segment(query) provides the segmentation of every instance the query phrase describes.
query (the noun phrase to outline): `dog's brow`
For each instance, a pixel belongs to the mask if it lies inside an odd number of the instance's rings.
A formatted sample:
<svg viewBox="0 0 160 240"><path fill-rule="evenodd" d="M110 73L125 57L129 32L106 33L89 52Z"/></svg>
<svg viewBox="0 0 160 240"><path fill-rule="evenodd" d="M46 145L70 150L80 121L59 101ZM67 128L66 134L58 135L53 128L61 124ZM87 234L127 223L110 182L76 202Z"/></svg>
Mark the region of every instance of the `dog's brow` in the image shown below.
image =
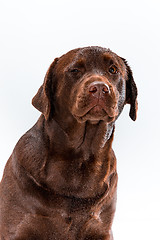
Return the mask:
<svg viewBox="0 0 160 240"><path fill-rule="evenodd" d="M110 64L117 63L118 63L115 58L108 53L104 53L103 57L104 59L104 61L106 61L110 63Z"/></svg>
<svg viewBox="0 0 160 240"><path fill-rule="evenodd" d="M123 66L120 61L120 58L118 56L114 56L113 54L113 56L108 53L105 53L103 56L105 62L108 62L111 66L113 64L117 65L117 68L118 66L122 73L123 72L124 72Z"/></svg>
<svg viewBox="0 0 160 240"><path fill-rule="evenodd" d="M85 63L85 59L83 58L79 58L81 59L75 60L76 61L72 64L80 67L83 67Z"/></svg>

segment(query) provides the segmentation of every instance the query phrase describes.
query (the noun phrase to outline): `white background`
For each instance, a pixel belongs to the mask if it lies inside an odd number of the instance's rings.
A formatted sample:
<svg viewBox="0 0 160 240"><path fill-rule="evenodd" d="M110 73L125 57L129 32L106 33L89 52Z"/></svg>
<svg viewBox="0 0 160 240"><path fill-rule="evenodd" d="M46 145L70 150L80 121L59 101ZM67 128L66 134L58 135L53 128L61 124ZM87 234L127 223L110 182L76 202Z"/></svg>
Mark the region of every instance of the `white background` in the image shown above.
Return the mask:
<svg viewBox="0 0 160 240"><path fill-rule="evenodd" d="M0 5L0 179L5 164L20 136L26 132L36 121L39 115L38 111L32 107L31 100L42 82L48 67L55 57L59 56L73 48L94 45L108 47L121 56L127 59L133 71L135 80L139 91L139 108L137 121L133 122L128 116L129 106L126 106L121 116L117 122L114 143L114 148L117 158L119 179L117 208L113 226L114 240L160 240L160 234L160 140L160 103L159 99L160 85L160 8L158 0L145 1L137 0L132 1L126 0L105 1L83 0L79 1L71 0L26 0L1 0Z"/></svg>

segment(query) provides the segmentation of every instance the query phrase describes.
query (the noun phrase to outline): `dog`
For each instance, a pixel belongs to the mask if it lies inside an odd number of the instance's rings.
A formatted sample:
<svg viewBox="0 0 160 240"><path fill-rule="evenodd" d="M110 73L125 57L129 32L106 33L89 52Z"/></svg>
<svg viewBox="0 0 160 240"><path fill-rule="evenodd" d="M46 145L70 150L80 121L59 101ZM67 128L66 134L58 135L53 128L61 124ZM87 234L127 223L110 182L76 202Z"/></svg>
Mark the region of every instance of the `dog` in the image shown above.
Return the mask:
<svg viewBox="0 0 160 240"><path fill-rule="evenodd" d="M20 139L16 145L6 165L0 187L0 240L7 240L50 240L113 240L111 227L115 211L117 182L116 159L112 146L115 126L115 122L126 104L130 104L130 110L129 114L132 120L136 121L137 107L137 89L132 72L126 60L120 57L109 49L95 46L75 49L54 60L47 72L43 84L39 89L32 101L33 106L40 111L41 115L36 124L26 133Z"/></svg>

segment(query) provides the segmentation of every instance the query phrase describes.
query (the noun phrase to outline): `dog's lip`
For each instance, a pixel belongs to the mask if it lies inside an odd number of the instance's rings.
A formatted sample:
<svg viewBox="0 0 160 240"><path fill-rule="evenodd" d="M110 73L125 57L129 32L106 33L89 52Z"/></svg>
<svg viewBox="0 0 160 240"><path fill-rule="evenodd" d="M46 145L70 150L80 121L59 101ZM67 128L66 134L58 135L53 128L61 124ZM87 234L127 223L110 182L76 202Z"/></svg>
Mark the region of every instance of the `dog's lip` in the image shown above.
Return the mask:
<svg viewBox="0 0 160 240"><path fill-rule="evenodd" d="M96 113L94 114L101 112L105 112L103 113L107 114L106 110L101 106L100 105L96 105L92 107L85 115L89 113L89 112L93 114Z"/></svg>
<svg viewBox="0 0 160 240"><path fill-rule="evenodd" d="M83 114L74 114L74 116L82 119L83 118L89 113L93 110L96 114L97 111L97 113L101 111L105 112L106 115L110 118L114 118L116 115L116 113L113 114L113 113L111 114L109 110L110 109L114 112L115 106L107 106L106 109L102 106L100 104L96 104L93 106ZM108 107L108 111L107 109Z"/></svg>

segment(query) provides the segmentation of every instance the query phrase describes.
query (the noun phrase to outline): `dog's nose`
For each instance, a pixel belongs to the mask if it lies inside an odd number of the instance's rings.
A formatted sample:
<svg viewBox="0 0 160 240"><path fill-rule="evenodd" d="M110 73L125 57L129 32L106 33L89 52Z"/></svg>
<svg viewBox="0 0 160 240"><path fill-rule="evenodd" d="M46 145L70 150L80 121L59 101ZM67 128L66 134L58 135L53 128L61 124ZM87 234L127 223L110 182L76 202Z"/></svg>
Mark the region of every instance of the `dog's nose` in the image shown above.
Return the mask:
<svg viewBox="0 0 160 240"><path fill-rule="evenodd" d="M107 84L103 82L102 82L97 81L93 82L89 85L88 90L89 88L89 93L95 96L96 97L98 97L102 94L108 94L110 93L110 89L108 85Z"/></svg>

